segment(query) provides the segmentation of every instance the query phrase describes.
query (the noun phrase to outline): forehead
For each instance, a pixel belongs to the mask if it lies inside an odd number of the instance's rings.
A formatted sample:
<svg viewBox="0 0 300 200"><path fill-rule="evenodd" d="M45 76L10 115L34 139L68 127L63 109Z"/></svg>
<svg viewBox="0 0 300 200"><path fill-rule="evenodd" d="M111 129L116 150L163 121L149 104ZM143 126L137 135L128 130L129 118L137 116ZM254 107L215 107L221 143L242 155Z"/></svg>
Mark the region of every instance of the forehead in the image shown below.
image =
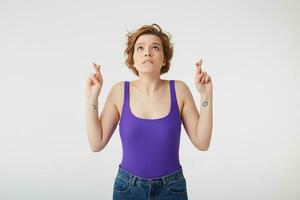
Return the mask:
<svg viewBox="0 0 300 200"><path fill-rule="evenodd" d="M136 39L136 44L141 43L157 43L161 44L161 41L159 37L155 35L151 34L146 34L139 36L137 40Z"/></svg>

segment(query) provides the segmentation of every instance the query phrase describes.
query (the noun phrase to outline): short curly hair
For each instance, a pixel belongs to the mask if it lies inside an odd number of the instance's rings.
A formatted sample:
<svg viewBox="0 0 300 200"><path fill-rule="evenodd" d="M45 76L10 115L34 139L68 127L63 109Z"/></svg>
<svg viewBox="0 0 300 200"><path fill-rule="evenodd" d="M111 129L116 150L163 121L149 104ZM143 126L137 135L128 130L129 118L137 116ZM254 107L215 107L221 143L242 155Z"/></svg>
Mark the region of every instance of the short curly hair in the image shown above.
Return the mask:
<svg viewBox="0 0 300 200"><path fill-rule="evenodd" d="M173 55L173 45L171 41L171 35L168 33L163 32L161 28L158 24L154 23L150 25L144 25L137 30L130 32L127 33L127 46L124 52L126 58L125 62L129 69L135 73L135 75L139 76L139 74L136 68L134 66L133 68L134 61L133 57L134 51L134 46L139 36L146 34L152 34L160 38L162 45L164 54L164 58L166 62L166 63L161 69L160 74L163 74L169 71L170 67L170 62Z"/></svg>

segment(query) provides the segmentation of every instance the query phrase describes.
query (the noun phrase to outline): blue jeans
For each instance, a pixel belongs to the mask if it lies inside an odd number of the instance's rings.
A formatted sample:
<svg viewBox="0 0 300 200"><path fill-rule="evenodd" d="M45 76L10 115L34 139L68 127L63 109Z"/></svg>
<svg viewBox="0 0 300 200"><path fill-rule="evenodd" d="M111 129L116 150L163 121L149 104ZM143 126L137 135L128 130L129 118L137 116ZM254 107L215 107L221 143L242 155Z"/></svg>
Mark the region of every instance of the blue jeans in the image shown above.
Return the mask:
<svg viewBox="0 0 300 200"><path fill-rule="evenodd" d="M147 179L133 175L126 171L120 168L120 165L114 184L113 196L113 200L188 200L186 185L186 181L182 171L182 168L165 176L159 178L151 179Z"/></svg>

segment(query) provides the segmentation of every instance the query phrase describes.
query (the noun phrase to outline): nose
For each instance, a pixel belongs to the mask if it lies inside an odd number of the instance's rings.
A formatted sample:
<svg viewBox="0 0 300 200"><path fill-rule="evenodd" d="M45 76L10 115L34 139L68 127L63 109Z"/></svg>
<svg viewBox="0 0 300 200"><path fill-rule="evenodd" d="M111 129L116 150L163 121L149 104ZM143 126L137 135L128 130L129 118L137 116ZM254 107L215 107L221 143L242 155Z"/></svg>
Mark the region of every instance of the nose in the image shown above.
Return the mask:
<svg viewBox="0 0 300 200"><path fill-rule="evenodd" d="M151 57L152 55L151 51L146 51L145 53L145 57L147 57L147 56Z"/></svg>

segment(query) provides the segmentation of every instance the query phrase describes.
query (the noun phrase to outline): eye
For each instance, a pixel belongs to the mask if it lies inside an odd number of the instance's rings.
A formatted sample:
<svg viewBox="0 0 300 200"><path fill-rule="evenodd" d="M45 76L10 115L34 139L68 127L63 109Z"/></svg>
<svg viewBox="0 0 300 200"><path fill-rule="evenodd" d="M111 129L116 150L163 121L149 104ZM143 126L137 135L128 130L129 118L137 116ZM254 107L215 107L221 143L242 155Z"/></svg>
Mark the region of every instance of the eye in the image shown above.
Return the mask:
<svg viewBox="0 0 300 200"><path fill-rule="evenodd" d="M159 46L153 46L153 50L154 48L157 52L159 50Z"/></svg>
<svg viewBox="0 0 300 200"><path fill-rule="evenodd" d="M136 49L137 51L138 49L138 51L143 49L143 47L142 46L138 46Z"/></svg>

